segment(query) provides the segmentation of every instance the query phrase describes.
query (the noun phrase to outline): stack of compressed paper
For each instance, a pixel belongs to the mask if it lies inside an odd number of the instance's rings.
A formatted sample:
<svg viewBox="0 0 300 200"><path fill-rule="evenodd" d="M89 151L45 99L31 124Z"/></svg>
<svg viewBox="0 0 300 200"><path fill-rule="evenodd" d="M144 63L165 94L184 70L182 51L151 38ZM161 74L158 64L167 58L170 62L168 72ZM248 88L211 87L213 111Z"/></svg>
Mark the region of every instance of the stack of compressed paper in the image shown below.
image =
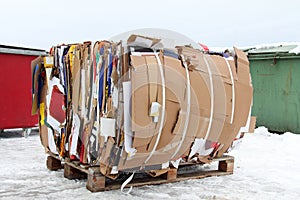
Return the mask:
<svg viewBox="0 0 300 200"><path fill-rule="evenodd" d="M252 86L249 70L249 63L245 54L236 48L234 57L226 58L216 55L210 55L189 46L177 46L171 49L165 49L160 40L137 35L131 35L125 44L107 41L96 42L93 46L90 42L78 44L56 46L52 48L49 56L41 57L32 62L32 68L34 80L33 89L33 113L39 112L39 119L41 141L47 151L64 158L68 157L72 160L79 160L82 164L99 165L102 174L112 177L121 171L166 169L171 166L176 167L182 162L208 162L214 157L223 155L232 146L234 139L244 132L248 132L251 125Z"/></svg>

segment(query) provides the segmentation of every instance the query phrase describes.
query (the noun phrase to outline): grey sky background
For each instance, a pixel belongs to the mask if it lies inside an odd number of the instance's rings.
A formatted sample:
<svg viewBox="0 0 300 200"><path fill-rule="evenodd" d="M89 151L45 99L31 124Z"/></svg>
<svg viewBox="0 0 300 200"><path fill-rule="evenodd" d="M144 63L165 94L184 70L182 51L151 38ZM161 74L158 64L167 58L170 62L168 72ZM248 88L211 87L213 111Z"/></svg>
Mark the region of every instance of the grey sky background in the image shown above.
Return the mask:
<svg viewBox="0 0 300 200"><path fill-rule="evenodd" d="M291 42L300 42L300 0L254 0L250 1L234 0L153 0L149 1L137 0L26 0L0 0L0 22L1 26L0 37L0 44L23 46L37 48L48 49L53 45L64 43L81 42L88 40L94 41L104 39L108 39L117 34L135 29L146 28L160 28L167 29L181 33L195 41L203 43L210 47L251 46L264 43Z"/></svg>

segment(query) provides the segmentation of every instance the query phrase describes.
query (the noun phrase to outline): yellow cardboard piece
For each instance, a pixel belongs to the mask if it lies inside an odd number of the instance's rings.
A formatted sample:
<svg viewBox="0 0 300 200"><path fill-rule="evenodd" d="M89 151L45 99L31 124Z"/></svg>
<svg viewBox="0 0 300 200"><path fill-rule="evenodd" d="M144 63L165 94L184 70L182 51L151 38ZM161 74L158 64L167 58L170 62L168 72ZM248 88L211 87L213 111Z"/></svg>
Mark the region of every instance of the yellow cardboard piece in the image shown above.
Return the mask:
<svg viewBox="0 0 300 200"><path fill-rule="evenodd" d="M46 104L42 103L40 105L40 124L43 125L44 125L45 116L44 113L45 109L45 105Z"/></svg>
<svg viewBox="0 0 300 200"><path fill-rule="evenodd" d="M45 56L44 58L43 56L44 67L47 68L52 68L54 65L54 57L52 56Z"/></svg>

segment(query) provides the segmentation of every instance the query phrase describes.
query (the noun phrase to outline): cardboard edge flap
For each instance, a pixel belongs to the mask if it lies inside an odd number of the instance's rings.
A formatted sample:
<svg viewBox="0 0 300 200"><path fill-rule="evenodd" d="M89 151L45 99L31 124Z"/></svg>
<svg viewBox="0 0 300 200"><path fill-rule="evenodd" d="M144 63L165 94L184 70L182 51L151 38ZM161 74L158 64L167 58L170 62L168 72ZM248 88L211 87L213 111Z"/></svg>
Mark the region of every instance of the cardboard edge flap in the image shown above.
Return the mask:
<svg viewBox="0 0 300 200"><path fill-rule="evenodd" d="M251 116L249 129L249 133L254 133L255 130L257 117L255 116Z"/></svg>
<svg viewBox="0 0 300 200"><path fill-rule="evenodd" d="M247 57L246 53L239 49L235 47L234 46L234 51L238 60L242 63L247 64L245 65L249 65L249 61Z"/></svg>

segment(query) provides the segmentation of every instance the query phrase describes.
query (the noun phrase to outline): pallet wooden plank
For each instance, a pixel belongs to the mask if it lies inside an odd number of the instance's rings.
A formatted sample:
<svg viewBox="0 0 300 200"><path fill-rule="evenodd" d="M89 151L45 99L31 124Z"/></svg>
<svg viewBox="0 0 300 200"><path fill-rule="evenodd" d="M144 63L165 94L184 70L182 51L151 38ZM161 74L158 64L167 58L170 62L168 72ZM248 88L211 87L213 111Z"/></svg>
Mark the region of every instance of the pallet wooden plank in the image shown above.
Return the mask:
<svg viewBox="0 0 300 200"><path fill-rule="evenodd" d="M212 160L218 162L218 169L207 170L203 171L199 166L203 164L195 163L188 163L185 165L180 165L178 169L174 168L168 169L167 173L157 177L153 177L146 173L142 172L137 173L133 179L126 187L136 187L148 185L156 185L175 182L184 181L192 179L199 179L208 177L213 176L220 176L233 174L234 164L234 157L230 156L226 156ZM112 190L120 189L123 182L128 178L129 174L122 173L116 180L112 180L103 176L100 172L100 166L91 166L83 165L78 162L71 161L65 158L64 169L64 176L69 179L76 179L87 178L86 188L92 192L96 192ZM54 158L54 163L58 159Z"/></svg>
<svg viewBox="0 0 300 200"><path fill-rule="evenodd" d="M139 187L149 185L158 185L162 184L171 183L189 180L194 179L200 179L209 177L214 176L220 176L233 174L230 172L221 172L217 170L213 170L215 171L204 172L196 173L183 174L179 176L177 176L177 178L170 181L163 178L157 177L148 178L140 179L133 179L129 184L125 186L127 188L132 186L135 187ZM115 190L120 189L122 183L116 182L111 182L113 183L106 184L105 188L102 190L100 191L104 191Z"/></svg>
<svg viewBox="0 0 300 200"><path fill-rule="evenodd" d="M84 173L88 174L91 172L87 169L89 168L84 168L80 166L80 163L75 164L74 162L65 162L65 164L70 166L71 167L80 171Z"/></svg>
<svg viewBox="0 0 300 200"><path fill-rule="evenodd" d="M225 155L221 157L217 157L212 160L213 161L219 161L230 160L234 160L234 157L233 156Z"/></svg>

